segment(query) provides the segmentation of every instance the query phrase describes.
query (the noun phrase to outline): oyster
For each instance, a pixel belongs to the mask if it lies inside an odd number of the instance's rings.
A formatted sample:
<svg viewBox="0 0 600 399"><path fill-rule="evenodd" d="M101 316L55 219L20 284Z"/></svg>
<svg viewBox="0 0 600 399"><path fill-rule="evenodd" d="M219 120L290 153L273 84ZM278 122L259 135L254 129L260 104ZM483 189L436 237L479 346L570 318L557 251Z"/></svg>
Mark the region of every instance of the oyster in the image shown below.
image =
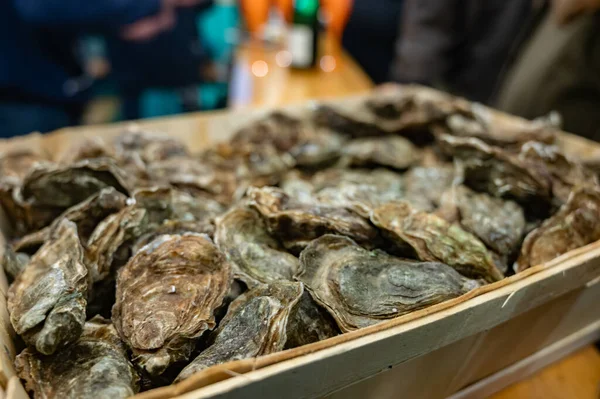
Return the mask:
<svg viewBox="0 0 600 399"><path fill-rule="evenodd" d="M134 206L128 206L115 214L111 214L98 225L88 240L87 244L86 261L89 267L92 281L95 283L111 278L114 273L115 268L122 265L112 266L119 254L121 249L125 244L134 239L141 236L148 231L148 218L146 210L138 208ZM124 257L129 257L128 252Z"/></svg>
<svg viewBox="0 0 600 399"><path fill-rule="evenodd" d="M289 152L293 157L297 166L308 168L316 168L325 166L334 163L341 155L342 149L346 142L346 137L326 129L317 129L312 130L308 129L313 134L305 134L300 140Z"/></svg>
<svg viewBox="0 0 600 399"><path fill-rule="evenodd" d="M261 119L253 122L236 132L230 142L233 147L250 143L253 144L266 144L273 145L279 152L288 152L301 141L302 129L302 125L301 121L280 112L274 112Z"/></svg>
<svg viewBox="0 0 600 399"><path fill-rule="evenodd" d="M302 296L291 312L287 326L287 337L284 349L289 349L328 339L339 334L340 332L335 320L323 307L316 303L307 290L304 290Z"/></svg>
<svg viewBox="0 0 600 399"><path fill-rule="evenodd" d="M80 161L70 166L57 166L39 165L30 172L24 179L22 184L13 193L12 204L4 203L5 209L9 214L9 218L14 222L18 235L40 229L48 225L65 210L85 200L104 188L113 187L118 191L127 194L131 183L113 161L107 158Z"/></svg>
<svg viewBox="0 0 600 399"><path fill-rule="evenodd" d="M546 214L548 210L548 204L552 196L551 191L551 182L549 176L541 170L498 148L489 146L480 140L473 138L462 138L444 135L439 138L440 144L445 151L460 161L464 169L464 178L466 184L477 191L484 191L496 197L513 199L523 205L530 205L531 210Z"/></svg>
<svg viewBox="0 0 600 399"><path fill-rule="evenodd" d="M526 223L524 213L521 207L514 202L495 198L483 193L476 193L463 186L456 187L456 202L460 215L461 225L468 231L475 235L497 254L508 255L514 254L522 240Z"/></svg>
<svg viewBox="0 0 600 399"><path fill-rule="evenodd" d="M51 165L44 155L32 151L24 150L6 153L0 156L0 174L2 183L20 184L24 178L33 168L43 165Z"/></svg>
<svg viewBox="0 0 600 399"><path fill-rule="evenodd" d="M441 205L442 194L452 186L455 176L455 171L453 166L448 164L428 167L415 167L410 169L404 176L404 201L408 202L413 206L418 209L426 211L433 211Z"/></svg>
<svg viewBox="0 0 600 399"><path fill-rule="evenodd" d="M280 186L285 193L299 202L310 203L314 202L314 198L313 196L315 187L313 185L308 175L304 175L301 171L295 169L288 172L282 179Z"/></svg>
<svg viewBox="0 0 600 399"><path fill-rule="evenodd" d="M561 203L566 203L573 188L586 185L599 187L598 177L591 171L580 164L574 162L569 159L559 151L558 147L548 145L538 142L527 142L523 146L518 157L525 162L534 162L543 166L552 177L552 191L554 196L559 199Z"/></svg>
<svg viewBox="0 0 600 399"><path fill-rule="evenodd" d="M86 138L81 141L74 144L63 153L60 156L59 163L67 165L87 159L108 157L115 159L116 155L113 150L101 137L95 136L94 137Z"/></svg>
<svg viewBox="0 0 600 399"><path fill-rule="evenodd" d="M29 255L21 252L15 252L10 245L6 245L2 257L2 266L4 271L8 277L12 280L25 269L30 260Z"/></svg>
<svg viewBox="0 0 600 399"><path fill-rule="evenodd" d="M64 219L57 227L50 238L31 259L26 268L18 275L8 291L8 308L11 322L16 332L21 335L27 344L36 348L38 352L47 355L54 353L59 348L76 341L81 333L85 319L89 279L88 271L84 263L84 252L77 233L76 224Z"/></svg>
<svg viewBox="0 0 600 399"><path fill-rule="evenodd" d="M488 282L499 281L504 277L495 266L492 256L483 243L476 237L454 224L450 224L440 217L417 210L404 201L396 203L389 203L374 210L371 219L374 224L385 232L390 239L403 251L413 252L421 261L439 261L452 267L465 276L472 278L481 278Z"/></svg>
<svg viewBox="0 0 600 399"><path fill-rule="evenodd" d="M112 187L108 187L101 190L84 201L69 208L56 218L51 225L21 238L14 243L15 250L33 253L38 249L49 236L63 218L74 222L77 226L78 234L83 244L87 241L98 224L109 215L117 212L126 206L127 197Z"/></svg>
<svg viewBox="0 0 600 399"><path fill-rule="evenodd" d="M294 253L298 253L313 239L325 234L334 233L351 237L357 241L366 245L374 245L379 237L377 231L366 220L354 213L345 209L322 205L307 204L296 201L279 189L271 187L266 187L261 189L253 188L248 189L249 206L259 212L266 221L270 232L280 239L285 247Z"/></svg>
<svg viewBox="0 0 600 399"><path fill-rule="evenodd" d="M409 141L402 137L394 136L379 138L366 138L354 139L344 146L343 153L346 163L352 166L370 166L374 165L388 167L394 169L406 169L417 163L420 158L419 150Z"/></svg>
<svg viewBox="0 0 600 399"><path fill-rule="evenodd" d="M169 185L186 191L203 193L223 204L228 204L233 200L237 189L237 179L235 171L224 170L204 161L195 158L172 158L150 164L147 169L150 180L159 185Z"/></svg>
<svg viewBox="0 0 600 399"><path fill-rule="evenodd" d="M231 281L231 267L223 255L208 237L195 234L185 234L160 237L138 251L118 273L116 300L112 313L112 320L121 338L132 350L134 363L151 375L160 375L173 363L187 360L195 347L195 340L206 331L215 327L214 310L219 307L228 291Z"/></svg>
<svg viewBox="0 0 600 399"><path fill-rule="evenodd" d="M464 294L478 285L475 281L466 279L447 265L436 262L418 262L396 258L378 250L369 251L361 247L349 238L332 235L325 235L311 242L300 255L302 271L298 279L304 283L315 300L326 308L336 320L341 330L345 332L375 324L382 320L396 317Z"/></svg>
<svg viewBox="0 0 600 399"><path fill-rule="evenodd" d="M117 158L123 158L128 155L134 154L138 155L143 162L148 163L174 158L189 156L186 146L180 141L168 135L149 132L128 131L116 137L112 143Z"/></svg>
<svg viewBox="0 0 600 399"><path fill-rule="evenodd" d="M600 197L600 191L595 188L585 187L573 191L566 204L562 206L558 212L546 221L538 228L534 230L526 237L521 249L521 253L515 265L515 271L520 272L532 266L543 264L569 251L583 246L600 239Z"/></svg>
<svg viewBox="0 0 600 399"><path fill-rule="evenodd" d="M317 192L313 195L320 203L350 209L363 217L368 218L372 209L391 201L402 199L404 195L402 175L384 169L364 170L341 170L329 169L316 174L313 179Z"/></svg>
<svg viewBox="0 0 600 399"><path fill-rule="evenodd" d="M279 280L292 280L299 268L298 259L284 250L275 238L270 236L265 223L256 211L242 207L236 207L217 219L216 226L215 242L234 267L234 276L240 279L250 286L254 285L258 282L263 283L269 283Z"/></svg>
<svg viewBox="0 0 600 399"><path fill-rule="evenodd" d="M81 398L108 399L126 398L135 394L138 390L139 377L127 357L126 349L119 338L110 322L100 317L96 317L85 323L82 334L76 342L69 346L59 350L51 356L44 356L36 353L31 349L26 349L17 356L15 362L17 374L25 383L26 390L36 398L59 399L77 399Z"/></svg>
<svg viewBox="0 0 600 399"><path fill-rule="evenodd" d="M290 313L301 297L303 290L302 283L278 281L268 285L259 286L247 292L233 301L226 315L215 332L214 342L181 371L175 382L181 381L202 370L217 364L264 355L282 350L286 340L286 328Z"/></svg>
<svg viewBox="0 0 600 399"><path fill-rule="evenodd" d="M360 120L352 118L332 107L327 105L321 105L313 112L313 121L317 126L329 129L340 134L346 135L353 138L383 136L389 133L373 122L371 115L367 114L365 118L367 121Z"/></svg>

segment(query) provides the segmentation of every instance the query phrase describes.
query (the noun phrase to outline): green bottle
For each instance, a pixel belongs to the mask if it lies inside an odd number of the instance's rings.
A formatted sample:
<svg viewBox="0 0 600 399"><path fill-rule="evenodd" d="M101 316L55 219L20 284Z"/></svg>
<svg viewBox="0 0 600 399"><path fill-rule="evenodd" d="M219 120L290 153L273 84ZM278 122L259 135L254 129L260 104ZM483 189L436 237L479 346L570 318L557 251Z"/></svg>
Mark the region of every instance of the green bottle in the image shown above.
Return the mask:
<svg viewBox="0 0 600 399"><path fill-rule="evenodd" d="M293 10L293 18L288 40L288 48L292 57L292 68L305 69L314 67L317 64L319 20L318 22L319 10L319 0L295 0Z"/></svg>

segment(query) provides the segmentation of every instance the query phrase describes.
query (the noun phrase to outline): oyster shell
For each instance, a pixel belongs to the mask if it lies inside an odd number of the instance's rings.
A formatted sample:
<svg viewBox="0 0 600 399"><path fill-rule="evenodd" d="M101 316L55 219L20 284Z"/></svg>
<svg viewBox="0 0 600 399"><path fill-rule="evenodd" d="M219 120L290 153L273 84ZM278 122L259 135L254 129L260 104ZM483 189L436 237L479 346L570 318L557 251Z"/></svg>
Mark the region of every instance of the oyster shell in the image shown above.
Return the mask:
<svg viewBox="0 0 600 399"><path fill-rule="evenodd" d="M556 214L542 223L540 227L534 230L526 237L521 249L521 253L515 265L515 271L520 272L532 266L543 264L569 251L583 246L600 239L600 197L600 192L597 188L584 187L573 191L566 204L562 206Z"/></svg>
<svg viewBox="0 0 600 399"><path fill-rule="evenodd" d="M340 134L324 129L313 128L305 131L313 133L305 134L300 140L289 152L294 159L297 166L308 168L316 168L325 166L333 163L338 160L342 153L342 149L346 142L346 138Z"/></svg>
<svg viewBox="0 0 600 399"><path fill-rule="evenodd" d="M84 324L82 334L76 342L69 346L59 350L51 356L39 355L29 348L20 353L16 358L15 363L17 374L25 383L26 390L36 398L59 399L77 399L81 398L108 399L128 398L138 392L139 377L128 359L125 346L123 345L110 322L100 317L96 317Z"/></svg>
<svg viewBox="0 0 600 399"><path fill-rule="evenodd" d="M322 205L300 203L291 198L281 190L273 187L265 187L260 189L251 187L248 191L249 206L259 212L265 220L270 232L280 240L286 248L294 253L298 253L313 239L325 234L334 233L351 237L358 242L368 245L374 245L379 237L377 231L366 220L354 213L345 209Z"/></svg>
<svg viewBox="0 0 600 399"><path fill-rule="evenodd" d="M383 320L393 318L461 295L478 285L475 281L466 279L447 265L436 262L418 262L396 258L378 250L369 251L361 247L349 238L332 235L325 235L311 242L300 256L302 271L298 279L304 283L315 300L326 308L336 320L341 330L345 332L375 324Z"/></svg>
<svg viewBox="0 0 600 399"><path fill-rule="evenodd" d="M149 132L127 131L115 138L112 143L117 159L133 154L139 155L140 159L146 163L161 161L172 158L184 157L189 155L186 146L179 140L168 135L164 134Z"/></svg>
<svg viewBox="0 0 600 399"><path fill-rule="evenodd" d="M559 199L561 204L567 201L573 188L580 186L599 186L598 177L590 170L578 163L573 162L560 152L558 147L548 145L538 142L528 142L523 145L518 158L526 162L535 162L543 166L552 177L552 189L553 195Z"/></svg>
<svg viewBox="0 0 600 399"><path fill-rule="evenodd" d="M5 245L4 250L2 257L2 267L7 276L12 280L25 269L30 260L30 258L28 254L20 252L15 252L10 245Z"/></svg>
<svg viewBox="0 0 600 399"><path fill-rule="evenodd" d="M18 275L8 291L8 308L11 322L16 332L21 335L27 344L36 348L38 352L47 355L54 353L59 348L76 341L81 333L85 319L89 279L88 271L84 263L84 252L77 233L76 224L64 219L57 227L50 238L31 259L25 269Z"/></svg>
<svg viewBox="0 0 600 399"><path fill-rule="evenodd" d="M237 188L238 184L236 175L234 171L224 170L202 160L182 157L183 158L172 158L150 164L147 169L150 180L155 184L160 185L172 186L186 191L204 193L223 204L227 204L233 201Z"/></svg>
<svg viewBox="0 0 600 399"><path fill-rule="evenodd" d="M217 219L216 226L215 242L224 253L233 266L235 277L240 279L250 286L260 283L269 283L279 280L292 280L299 267L298 259L284 250L276 239L269 235L266 224L256 211L242 207L236 207Z"/></svg>
<svg viewBox="0 0 600 399"><path fill-rule="evenodd" d="M521 207L513 201L506 201L492 197L484 193L476 193L463 186L456 187L456 202L460 215L461 225L468 231L475 235L497 254L508 255L514 254L522 241L526 223L524 213Z"/></svg>
<svg viewBox="0 0 600 399"><path fill-rule="evenodd" d="M531 210L547 214L549 200L552 198L550 177L533 165L525 163L516 156L510 154L498 148L489 146L477 138L462 138L444 135L439 138L440 146L448 153L460 161L464 169L464 178L466 184L477 191L487 192L493 196L512 199L524 205L530 205Z"/></svg>
<svg viewBox="0 0 600 399"><path fill-rule="evenodd" d="M215 327L214 312L221 304L228 291L231 281L231 267L223 255L208 237L194 234L161 236L137 252L118 273L116 301L112 313L112 320L121 338L132 350L134 363L151 375L160 375L173 363L187 360L195 347L195 340L206 331Z"/></svg>
<svg viewBox="0 0 600 399"><path fill-rule="evenodd" d="M83 243L86 243L96 226L109 215L117 212L126 206L127 197L112 187L108 187L89 197L84 201L69 208L56 218L51 225L21 238L14 243L14 247L16 251L26 251L33 254L43 243L60 222L63 218L74 222L77 226L78 235Z"/></svg>
<svg viewBox="0 0 600 399"><path fill-rule="evenodd" d="M404 195L402 176L394 172L383 169L365 170L343 170L329 169L318 173L313 178L314 184L317 188L317 192L313 195L316 200L322 204L346 208L355 212L363 217L368 218L373 209L387 202L403 199Z"/></svg>
<svg viewBox="0 0 600 399"><path fill-rule="evenodd" d="M394 136L379 138L366 138L354 139L344 146L343 150L344 160L348 165L355 166L370 166L374 165L387 167L400 170L408 168L417 163L420 158L419 150L409 141L402 137Z"/></svg>
<svg viewBox="0 0 600 399"><path fill-rule="evenodd" d="M495 266L492 256L483 243L475 236L435 215L415 209L405 202L389 203L374 210L371 216L371 221L386 233L389 238L403 251L413 252L422 261L437 261L449 265L465 276L472 278L481 278L488 282L499 281L504 277Z"/></svg>
<svg viewBox="0 0 600 399"><path fill-rule="evenodd" d="M104 188L113 187L118 191L127 194L131 183L113 161L107 158L80 161L70 166L50 166L43 164L33 169L24 179L22 184L13 192L12 204L3 203L10 219L15 222L15 229L18 235L43 228L48 225L65 210L85 200Z"/></svg>
<svg viewBox="0 0 600 399"><path fill-rule="evenodd" d="M303 291L302 283L278 281L267 286L262 285L252 289L236 299L231 305L226 315L215 332L214 342L180 372L175 382L181 381L202 370L217 364L264 355L282 350L286 340L286 328L291 310L300 299Z"/></svg>
<svg viewBox="0 0 600 399"><path fill-rule="evenodd" d="M86 138L81 141L74 144L66 151L61 154L59 160L59 164L69 165L73 163L87 159L108 157L111 158L116 159L116 155L113 149L99 136Z"/></svg>
<svg viewBox="0 0 600 399"><path fill-rule="evenodd" d="M302 122L281 112L273 112L265 117L249 124L235 133L230 142L233 147L250 143L253 144L265 144L272 145L280 152L288 152L300 142L302 134Z"/></svg>
<svg viewBox="0 0 600 399"><path fill-rule="evenodd" d="M425 211L433 211L441 205L442 197L445 191L451 187L455 178L455 170L453 166L448 164L428 167L412 167L404 176L404 196L403 200L409 203L416 208Z"/></svg>
<svg viewBox="0 0 600 399"><path fill-rule="evenodd" d="M287 336L284 350L298 347L327 339L340 334L340 331L334 318L321 306L314 300L307 290L304 291L299 301L292 310L287 325Z"/></svg>

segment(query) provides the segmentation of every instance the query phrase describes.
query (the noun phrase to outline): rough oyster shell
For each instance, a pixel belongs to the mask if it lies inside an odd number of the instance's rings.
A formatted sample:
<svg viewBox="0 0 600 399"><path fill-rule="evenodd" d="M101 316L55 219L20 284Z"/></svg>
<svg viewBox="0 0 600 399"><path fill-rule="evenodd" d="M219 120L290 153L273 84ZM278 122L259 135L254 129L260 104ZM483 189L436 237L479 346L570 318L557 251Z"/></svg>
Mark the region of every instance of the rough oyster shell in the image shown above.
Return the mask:
<svg viewBox="0 0 600 399"><path fill-rule="evenodd" d="M265 117L249 124L235 133L230 142L234 146L242 145L250 143L253 144L266 144L273 145L279 152L287 152L300 142L302 131L302 125L301 121L280 112L273 112Z"/></svg>
<svg viewBox="0 0 600 399"><path fill-rule="evenodd" d="M349 238L332 235L326 235L311 242L301 254L300 259L303 270L299 278L306 286L316 301L325 307L336 320L341 330L345 332L368 326L395 317L459 296L478 285L475 281L466 279L445 264L434 262L416 262L393 257L379 250L369 251L361 247Z"/></svg>
<svg viewBox="0 0 600 399"><path fill-rule="evenodd" d="M597 188L585 187L573 191L566 204L562 206L558 212L550 218L543 222L541 226L528 234L522 246L520 256L515 265L515 271L520 272L532 266L539 265L551 260L569 251L583 246L600 239L600 192Z"/></svg>
<svg viewBox="0 0 600 399"><path fill-rule="evenodd" d="M48 225L65 210L85 200L104 188L113 187L118 191L127 194L132 184L113 161L107 158L99 158L90 160L84 160L69 166L50 166L43 164L35 168L23 179L23 183L14 191L11 199L4 198L3 205L10 219L14 222L17 235L40 229Z"/></svg>
<svg viewBox="0 0 600 399"><path fill-rule="evenodd" d="M426 167L412 167L404 176L404 196L403 200L410 203L415 208L425 211L433 211L441 205L442 197L445 191L451 187L455 178L456 171L452 165L444 164L445 165Z"/></svg>
<svg viewBox="0 0 600 399"><path fill-rule="evenodd" d="M33 254L38 247L42 245L59 223L64 219L70 220L76 224L79 237L81 241L85 244L98 224L108 216L121 210L126 206L127 197L112 187L107 187L90 197L84 201L69 208L56 218L51 225L38 231L25 236L21 238L14 243L14 249L17 251L25 251Z"/></svg>
<svg viewBox="0 0 600 399"><path fill-rule="evenodd" d="M12 325L17 333L21 335L27 344L36 348L38 352L48 355L53 353L59 348L76 341L81 333L85 319L89 280L88 271L84 263L84 251L80 242L75 223L63 219L50 238L31 259L30 263L25 268L16 278L8 292L8 309Z"/></svg>
<svg viewBox="0 0 600 399"><path fill-rule="evenodd" d="M118 273L116 301L112 313L112 320L121 338L132 349L134 362L151 375L158 375L164 372L171 364L188 359L195 345L195 339L199 337L206 331L215 327L214 310L220 306L231 284L231 267L223 255L206 235L186 234L160 237L138 251Z"/></svg>
<svg viewBox="0 0 600 399"><path fill-rule="evenodd" d="M95 317L84 325L82 334L76 342L69 346L59 350L51 356L44 356L36 353L30 348L26 349L17 356L15 362L18 376L25 381L25 388L37 398L58 399L78 399L82 398L107 399L127 398L135 394L138 390L139 377L127 357L126 349L120 340L114 328L110 322L99 317Z"/></svg>
<svg viewBox="0 0 600 399"><path fill-rule="evenodd" d="M476 193L463 186L455 188L456 202L460 215L461 225L468 231L474 234L490 248L498 254L509 255L514 254L522 241L526 223L524 213L521 207L513 201L506 201L492 197L484 193Z"/></svg>
<svg viewBox="0 0 600 399"><path fill-rule="evenodd" d="M388 237L403 251L412 252L422 261L439 261L452 267L465 276L473 278L481 278L489 282L499 281L504 277L495 266L492 256L485 246L477 237L465 231L457 225L451 224L438 216L414 209L406 201L396 203L389 203L374 210L370 220L378 227L387 233Z"/></svg>
<svg viewBox="0 0 600 399"><path fill-rule="evenodd" d="M298 259L284 250L279 242L268 233L266 224L256 211L243 207L235 207L216 220L216 228L215 241L219 248L224 252L234 269L234 276L240 279L250 286L260 283L269 283L279 280L292 280L299 267Z"/></svg>
<svg viewBox="0 0 600 399"><path fill-rule="evenodd" d="M122 158L127 155L134 153L138 155L144 163L149 163L179 157L189 156L186 146L179 140L168 135L164 134L149 132L128 131L118 136L113 140L112 145L117 158Z"/></svg>
<svg viewBox="0 0 600 399"><path fill-rule="evenodd" d="M314 204L307 204L296 201L279 189L271 187L265 187L260 189L251 187L248 191L249 206L259 212L266 221L269 229L272 234L280 239L284 246L294 253L298 253L313 239L325 234L334 233L351 237L358 242L368 245L374 245L379 237L377 230L361 217L346 209Z"/></svg>
<svg viewBox="0 0 600 399"><path fill-rule="evenodd" d="M231 305L226 315L215 332L214 342L181 371L175 382L181 381L202 370L214 365L231 361L264 355L282 350L287 337L286 330L290 313L300 299L303 292L302 283L278 281L267 286L262 285L252 289L236 299Z"/></svg>
<svg viewBox="0 0 600 399"><path fill-rule="evenodd" d="M513 199L523 205L528 205L538 212L547 213L549 203L552 197L550 177L545 172L534 165L525 163L516 156L510 154L498 148L490 146L475 138L461 138L442 134L439 138L440 146L449 154L460 161L464 169L464 176L465 184L478 191L486 192L496 197Z"/></svg>
<svg viewBox="0 0 600 399"><path fill-rule="evenodd" d="M578 163L573 162L559 151L558 147L532 141L524 144L518 158L525 162L534 162L543 166L550 176L552 176L552 193L561 203L565 203L568 199L573 188L580 186L599 186L598 176L590 170Z"/></svg>
<svg viewBox="0 0 600 399"><path fill-rule="evenodd" d="M376 165L401 170L406 169L418 162L420 158L419 150L409 141L403 137L395 136L378 138L365 138L355 139L346 144L342 150L344 157L344 163L353 166L371 166Z"/></svg>
<svg viewBox="0 0 600 399"><path fill-rule="evenodd" d="M311 296L305 288L300 300L293 308L288 320L287 329L287 337L284 349L289 349L324 340L340 334L340 331L334 318L320 305Z"/></svg>

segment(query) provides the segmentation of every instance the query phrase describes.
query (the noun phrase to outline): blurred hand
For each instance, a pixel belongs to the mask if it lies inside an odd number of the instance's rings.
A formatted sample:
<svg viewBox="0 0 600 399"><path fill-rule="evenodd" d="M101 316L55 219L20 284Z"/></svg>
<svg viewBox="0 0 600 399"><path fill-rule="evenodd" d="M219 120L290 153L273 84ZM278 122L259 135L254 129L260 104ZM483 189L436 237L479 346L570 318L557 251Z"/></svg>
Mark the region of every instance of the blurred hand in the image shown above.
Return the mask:
<svg viewBox="0 0 600 399"><path fill-rule="evenodd" d="M593 12L600 8L600 0L552 0L551 11L554 18L559 25L564 25L571 21L575 18L583 14Z"/></svg>
<svg viewBox="0 0 600 399"><path fill-rule="evenodd" d="M139 20L124 27L121 32L122 39L136 41L141 41L148 40L163 32L171 29L174 27L176 20L175 6L173 4L174 0L163 0L163 5L159 13ZM190 0L176 0L174 1L192 1Z"/></svg>

